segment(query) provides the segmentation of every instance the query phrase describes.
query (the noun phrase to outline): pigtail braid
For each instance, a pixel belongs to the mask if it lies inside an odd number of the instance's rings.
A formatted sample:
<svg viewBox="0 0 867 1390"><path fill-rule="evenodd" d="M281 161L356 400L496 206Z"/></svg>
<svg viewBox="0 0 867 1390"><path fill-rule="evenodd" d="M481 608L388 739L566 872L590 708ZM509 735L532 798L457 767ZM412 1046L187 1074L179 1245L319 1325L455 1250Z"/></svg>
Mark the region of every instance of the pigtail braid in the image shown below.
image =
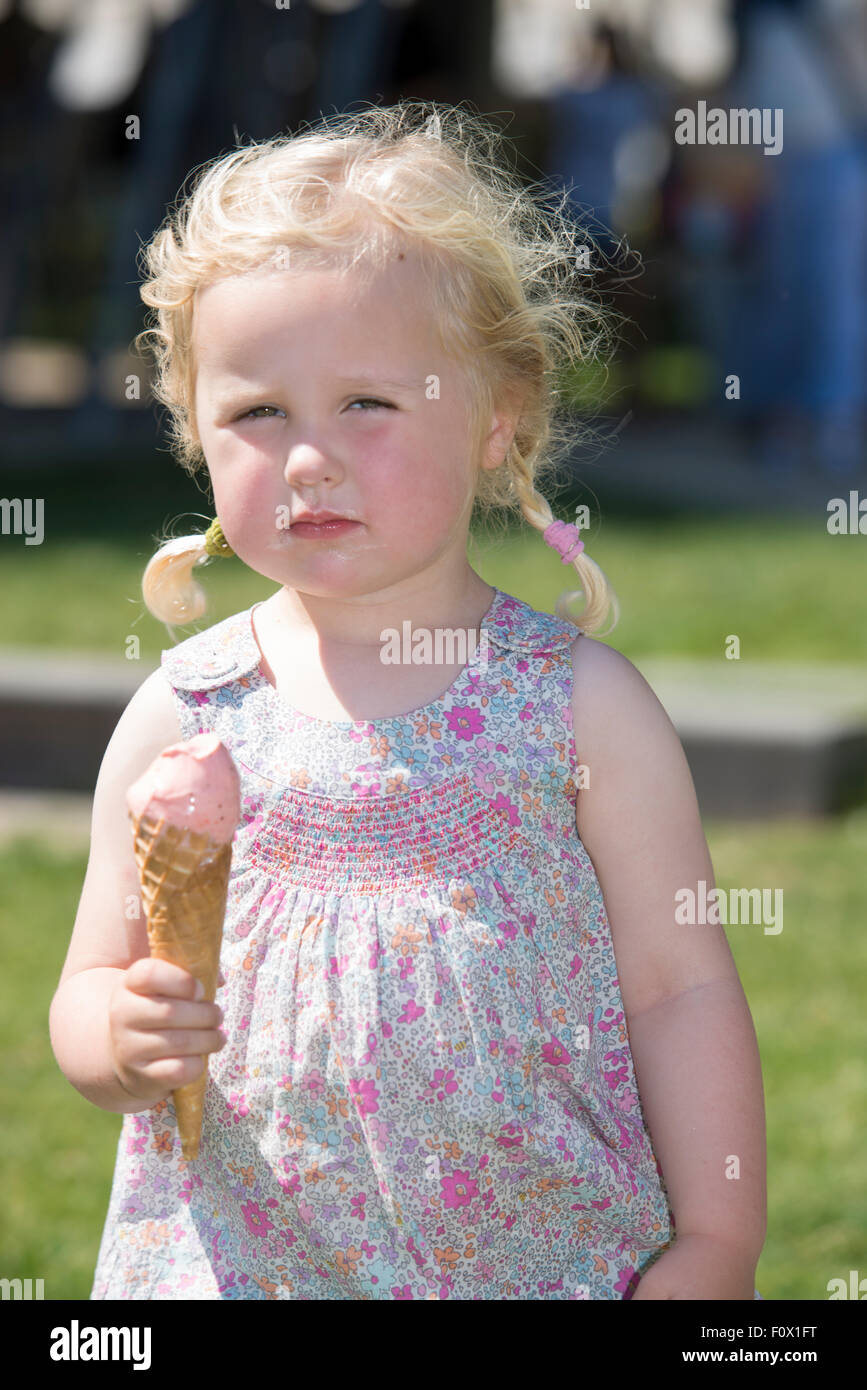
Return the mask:
<svg viewBox="0 0 867 1390"><path fill-rule="evenodd" d="M204 616L207 609L207 601L204 591L192 576L193 569L208 559L205 533L177 537L162 545L148 563L142 578L142 595L148 611L158 620L169 626L189 624Z"/></svg>
<svg viewBox="0 0 867 1390"><path fill-rule="evenodd" d="M586 633L596 632L611 609L614 616L608 633L616 626L620 615L618 600L603 571L587 554L585 549L571 561L583 586L579 589L568 590L561 594L555 606L557 616L573 623ZM530 524L542 534L555 519L548 501L534 488L530 468L517 449L513 447L509 461L513 486L523 515ZM569 610L572 604L584 597L584 607L576 618Z"/></svg>

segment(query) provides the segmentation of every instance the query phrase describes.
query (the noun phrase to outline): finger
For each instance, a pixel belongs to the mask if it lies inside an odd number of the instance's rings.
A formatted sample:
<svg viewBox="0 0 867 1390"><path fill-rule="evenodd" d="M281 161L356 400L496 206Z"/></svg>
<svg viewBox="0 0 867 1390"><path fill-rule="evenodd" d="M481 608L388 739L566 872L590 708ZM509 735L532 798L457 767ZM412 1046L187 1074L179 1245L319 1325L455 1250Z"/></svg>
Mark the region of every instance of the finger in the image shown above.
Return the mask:
<svg viewBox="0 0 867 1390"><path fill-rule="evenodd" d="M215 1030L222 1023L224 1015L222 1008L215 1003L179 1000L164 996L133 996L134 1000L127 1021L129 1026L144 1031L182 1029Z"/></svg>
<svg viewBox="0 0 867 1390"><path fill-rule="evenodd" d="M226 983L226 979L221 969L218 977L218 987L224 987Z"/></svg>
<svg viewBox="0 0 867 1390"><path fill-rule="evenodd" d="M129 968L126 979L127 988L136 993L192 1000L203 997L204 991L198 980L188 971L172 962L152 957L142 957Z"/></svg>
<svg viewBox="0 0 867 1390"><path fill-rule="evenodd" d="M226 1044L226 1037L217 1030L166 1030L160 1033L143 1034L142 1053L151 1062L169 1058L187 1057L221 1050Z"/></svg>
<svg viewBox="0 0 867 1390"><path fill-rule="evenodd" d="M151 1084L161 1090L168 1088L173 1090L189 1084L201 1077L205 1064L205 1057L198 1055L183 1057L165 1058L149 1064L147 1068L147 1075Z"/></svg>

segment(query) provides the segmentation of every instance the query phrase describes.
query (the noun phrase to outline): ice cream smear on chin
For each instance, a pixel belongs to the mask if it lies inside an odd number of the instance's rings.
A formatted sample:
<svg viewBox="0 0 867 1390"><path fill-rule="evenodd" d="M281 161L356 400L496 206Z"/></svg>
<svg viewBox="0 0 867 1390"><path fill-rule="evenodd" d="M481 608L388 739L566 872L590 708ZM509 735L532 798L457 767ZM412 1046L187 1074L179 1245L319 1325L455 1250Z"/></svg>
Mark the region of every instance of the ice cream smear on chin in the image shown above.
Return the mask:
<svg viewBox="0 0 867 1390"><path fill-rule="evenodd" d="M209 835L216 844L228 843L232 839L241 817L239 774L230 753L215 733L202 733L188 740L167 747L128 790L127 803L131 815L137 821L146 816L155 820L164 820L175 827Z"/></svg>

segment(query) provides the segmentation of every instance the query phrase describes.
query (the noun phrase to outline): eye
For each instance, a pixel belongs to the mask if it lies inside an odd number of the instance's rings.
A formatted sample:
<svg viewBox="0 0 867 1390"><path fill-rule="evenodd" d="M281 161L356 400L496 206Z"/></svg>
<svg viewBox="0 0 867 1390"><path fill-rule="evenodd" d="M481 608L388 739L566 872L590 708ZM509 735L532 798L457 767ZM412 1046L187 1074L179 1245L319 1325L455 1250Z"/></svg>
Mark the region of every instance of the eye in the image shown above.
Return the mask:
<svg viewBox="0 0 867 1390"><path fill-rule="evenodd" d="M359 404L376 408L388 409L393 408L388 403L372 398L360 398L350 403L350 409L352 405Z"/></svg>
<svg viewBox="0 0 867 1390"><path fill-rule="evenodd" d="M262 416L257 413L260 411L269 411L279 412L279 408L268 405L256 407L242 414L240 418L244 419L253 418L275 418L272 416Z"/></svg>

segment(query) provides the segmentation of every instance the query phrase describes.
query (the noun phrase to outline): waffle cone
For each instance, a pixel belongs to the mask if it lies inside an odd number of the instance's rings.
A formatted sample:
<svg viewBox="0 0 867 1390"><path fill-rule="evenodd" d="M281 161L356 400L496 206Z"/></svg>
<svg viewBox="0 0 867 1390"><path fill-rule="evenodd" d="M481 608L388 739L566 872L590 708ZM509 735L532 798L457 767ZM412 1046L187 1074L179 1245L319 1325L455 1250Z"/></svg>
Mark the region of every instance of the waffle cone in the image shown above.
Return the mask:
<svg viewBox="0 0 867 1390"><path fill-rule="evenodd" d="M132 816L135 853L138 867L151 956L172 962L193 974L203 985L206 1001L215 1001L223 925L225 914L233 844L217 844L206 834L181 829L161 819L154 819L145 815L136 820ZM172 1092L184 1158L190 1161L198 1157L204 1097L208 1072L206 1056L203 1072L195 1081Z"/></svg>

